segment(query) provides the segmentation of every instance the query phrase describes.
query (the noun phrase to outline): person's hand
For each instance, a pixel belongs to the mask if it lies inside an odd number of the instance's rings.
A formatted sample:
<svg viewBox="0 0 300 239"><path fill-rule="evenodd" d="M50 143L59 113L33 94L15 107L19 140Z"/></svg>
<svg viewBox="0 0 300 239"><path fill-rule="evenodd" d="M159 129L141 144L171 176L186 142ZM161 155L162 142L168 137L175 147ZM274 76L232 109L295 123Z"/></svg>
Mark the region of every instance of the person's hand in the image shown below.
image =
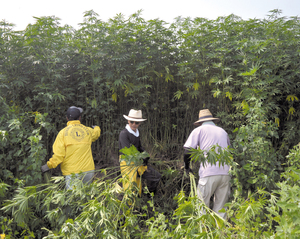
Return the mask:
<svg viewBox="0 0 300 239"><path fill-rule="evenodd" d="M147 166L148 162L150 158L151 157L146 157L148 158L144 158L143 161L143 165L146 166Z"/></svg>
<svg viewBox="0 0 300 239"><path fill-rule="evenodd" d="M42 164L41 169L42 173L44 173L50 170L48 166L47 165L47 164L43 165Z"/></svg>

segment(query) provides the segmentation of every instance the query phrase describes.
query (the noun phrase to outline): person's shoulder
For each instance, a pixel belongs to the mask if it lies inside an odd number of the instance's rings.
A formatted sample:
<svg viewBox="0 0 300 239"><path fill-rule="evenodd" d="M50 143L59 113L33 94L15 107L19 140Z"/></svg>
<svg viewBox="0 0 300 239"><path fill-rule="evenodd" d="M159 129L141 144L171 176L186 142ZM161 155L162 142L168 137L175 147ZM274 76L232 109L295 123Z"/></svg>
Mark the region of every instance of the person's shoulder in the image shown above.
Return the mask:
<svg viewBox="0 0 300 239"><path fill-rule="evenodd" d="M121 130L120 133L120 134L123 133L128 133L129 131L125 128Z"/></svg>
<svg viewBox="0 0 300 239"><path fill-rule="evenodd" d="M69 126L66 126L60 130L59 133L60 134L64 132L65 130L69 128Z"/></svg>
<svg viewBox="0 0 300 239"><path fill-rule="evenodd" d="M122 136L127 135L129 133L127 129L125 128L122 130L121 130L119 135Z"/></svg>
<svg viewBox="0 0 300 239"><path fill-rule="evenodd" d="M201 125L202 126L198 126L193 129L192 132L197 132L201 131L202 128L203 130L203 126Z"/></svg>
<svg viewBox="0 0 300 239"><path fill-rule="evenodd" d="M220 129L225 131L223 127L216 125L214 126Z"/></svg>
<svg viewBox="0 0 300 239"><path fill-rule="evenodd" d="M57 137L63 137L63 134L64 136L67 129L69 127L67 126L63 128L58 132Z"/></svg>
<svg viewBox="0 0 300 239"><path fill-rule="evenodd" d="M215 127L216 127L221 131L225 132L227 134L226 130L220 126L215 125Z"/></svg>

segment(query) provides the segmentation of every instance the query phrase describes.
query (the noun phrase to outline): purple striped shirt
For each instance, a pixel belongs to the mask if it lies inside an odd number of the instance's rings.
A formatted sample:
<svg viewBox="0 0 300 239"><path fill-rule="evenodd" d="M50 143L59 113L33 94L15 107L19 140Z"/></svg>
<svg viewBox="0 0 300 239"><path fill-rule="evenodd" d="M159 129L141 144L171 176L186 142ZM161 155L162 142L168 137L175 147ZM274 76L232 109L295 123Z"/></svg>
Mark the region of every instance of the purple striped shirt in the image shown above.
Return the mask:
<svg viewBox="0 0 300 239"><path fill-rule="evenodd" d="M185 149L194 148L199 148L199 146L201 150L208 150L214 145L218 145L223 148L230 146L230 141L228 135L226 131L220 127L216 126L213 122L204 122L202 125L194 129L189 136L184 146ZM199 169L199 174L200 178L217 175L228 175L229 169L228 165L221 166L217 165L212 165L207 162L204 168L202 164Z"/></svg>

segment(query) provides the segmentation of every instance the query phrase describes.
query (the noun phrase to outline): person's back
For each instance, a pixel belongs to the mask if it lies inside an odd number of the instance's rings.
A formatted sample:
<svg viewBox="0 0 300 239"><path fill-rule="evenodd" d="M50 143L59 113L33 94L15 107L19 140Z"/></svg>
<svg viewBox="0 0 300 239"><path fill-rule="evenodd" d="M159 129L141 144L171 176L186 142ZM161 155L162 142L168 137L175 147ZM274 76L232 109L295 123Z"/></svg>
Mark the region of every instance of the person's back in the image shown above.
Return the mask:
<svg viewBox="0 0 300 239"><path fill-rule="evenodd" d="M226 131L220 127L213 124L203 123L202 125L194 129L191 133L188 139L185 144L185 148L188 143L190 147L195 148L199 146L201 150L208 150L214 145L218 145L222 148L226 148L229 144L228 139L228 135Z"/></svg>
<svg viewBox="0 0 300 239"><path fill-rule="evenodd" d="M60 163L62 174L65 176L66 186L67 189L73 188L70 183L71 179L71 174L75 174L77 178L82 178L83 182L90 183L94 175L95 167L91 149L91 144L100 137L101 130L99 126L93 126L93 128L85 126L80 123L81 117L81 113L84 111L79 107L71 106L67 111L66 115L67 121L67 127L61 130L57 136L53 145L53 155L46 164L41 166L41 171L44 172L48 171L49 169L56 168ZM81 172L85 174L82 177L77 174Z"/></svg>
<svg viewBox="0 0 300 239"><path fill-rule="evenodd" d="M208 122L204 122L202 125L194 129L191 133L189 137L184 146L184 148L199 148L204 151L209 151L215 145L217 151L219 146L223 149L227 147L230 144L227 132L222 128ZM226 165L219 167L219 165L212 165L206 162L206 166L201 165L199 169L199 177L205 177L215 175L228 175L229 167L230 166Z"/></svg>
<svg viewBox="0 0 300 239"><path fill-rule="evenodd" d="M63 175L68 175L74 173L84 172L96 169L95 168L94 161L92 156L91 143L98 139L100 135L100 131L96 129L96 130L93 129L80 124L80 121L74 120L76 121L69 121L67 127L62 130L59 134L61 134L64 142L65 148L65 156L63 161L61 164L61 168ZM56 143L53 146L55 149Z"/></svg>

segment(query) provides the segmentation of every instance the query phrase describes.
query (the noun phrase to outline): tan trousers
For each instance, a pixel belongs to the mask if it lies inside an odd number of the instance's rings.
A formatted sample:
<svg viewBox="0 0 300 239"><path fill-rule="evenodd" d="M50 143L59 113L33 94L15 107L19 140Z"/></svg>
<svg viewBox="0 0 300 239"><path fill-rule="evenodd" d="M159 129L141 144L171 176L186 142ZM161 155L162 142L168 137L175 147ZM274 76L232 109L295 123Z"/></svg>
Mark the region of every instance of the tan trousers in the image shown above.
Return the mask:
<svg viewBox="0 0 300 239"><path fill-rule="evenodd" d="M212 210L218 214L225 219L226 219L226 213L220 212L218 211L223 208L225 203L227 203L230 193L230 176L226 175L214 175L216 176L212 176L201 178L199 180L197 190L198 197L203 200L207 207L209 207L210 203L210 199L213 194L214 198L213 202L214 202Z"/></svg>

